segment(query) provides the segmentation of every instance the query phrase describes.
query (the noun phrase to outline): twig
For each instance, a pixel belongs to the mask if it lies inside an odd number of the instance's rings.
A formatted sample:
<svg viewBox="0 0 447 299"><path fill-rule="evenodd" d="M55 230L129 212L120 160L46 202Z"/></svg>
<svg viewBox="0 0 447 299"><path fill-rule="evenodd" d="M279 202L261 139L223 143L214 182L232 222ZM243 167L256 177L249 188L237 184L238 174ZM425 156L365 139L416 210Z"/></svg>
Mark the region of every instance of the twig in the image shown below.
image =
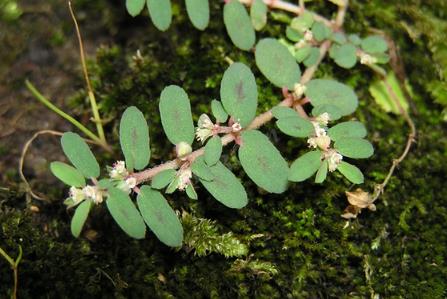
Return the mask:
<svg viewBox="0 0 447 299"><path fill-rule="evenodd" d="M178 159L175 159L146 170L132 174L132 176L137 180L137 184L140 184L151 179L155 175L164 170L171 169L177 169L183 162ZM320 55L316 64L306 69L301 78L300 83L304 84L311 80L315 73L318 66L326 55L331 45L331 41L327 40L320 45ZM272 109L257 116L247 128L250 129L256 129L262 126L268 122L273 118ZM203 147L195 151L185 157L187 161L193 161L205 152ZM344 20L345 12L347 5L340 8L337 14L338 26L342 26ZM224 146L235 140L235 136L232 134L227 134L222 137L222 143ZM287 97L276 106L292 107L294 103L293 99ZM284 3L281 1L271 1L267 2L276 5L279 3ZM245 2L250 3L249 1L241 0L244 4ZM303 103L299 102L299 106L303 105Z"/></svg>
<svg viewBox="0 0 447 299"><path fill-rule="evenodd" d="M106 141L102 123L99 112L97 104L91 84L89 78L87 66L85 58L84 48L82 38L79 27L72 5L71 1L69 0L68 3L70 13L74 23L79 44L79 49L82 67L87 88L94 119L99 137L103 143L107 145L107 141Z"/></svg>
<svg viewBox="0 0 447 299"><path fill-rule="evenodd" d="M21 261L23 255L23 251L21 245L19 245L19 252L18 256L15 261L0 247L0 254L10 265L13 271L14 283L13 291L11 297L13 299L17 299L18 281L18 266Z"/></svg>
<svg viewBox="0 0 447 299"><path fill-rule="evenodd" d="M416 127L412 119L409 114L402 106L397 96L394 91L390 85L386 80L386 76L380 73L378 73L382 79L387 90L393 100L407 123L410 129L405 147L401 155L396 159L394 159L386 177L381 184L376 185L374 193L372 197L373 202L377 200L383 192L389 181L393 175L395 170L400 163L406 158L416 137L417 133Z"/></svg>

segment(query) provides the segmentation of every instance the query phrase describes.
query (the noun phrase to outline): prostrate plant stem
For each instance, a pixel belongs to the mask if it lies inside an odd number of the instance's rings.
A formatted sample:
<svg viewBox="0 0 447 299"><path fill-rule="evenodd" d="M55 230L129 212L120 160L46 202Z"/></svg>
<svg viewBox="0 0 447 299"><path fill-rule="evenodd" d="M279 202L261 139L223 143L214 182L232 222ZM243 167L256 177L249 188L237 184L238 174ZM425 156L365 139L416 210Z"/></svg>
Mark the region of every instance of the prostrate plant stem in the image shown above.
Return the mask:
<svg viewBox="0 0 447 299"><path fill-rule="evenodd" d="M146 170L132 174L131 177L135 178L138 185L149 180L161 171L169 169L177 169L182 165L183 161L175 159ZM319 65L326 55L332 43L329 39L321 44L319 49L320 53L317 63L306 69L301 78L300 83L305 84L311 80L315 73ZM272 109L257 116L248 127L248 129L255 129L261 127L273 118L272 112L273 106ZM265 2L273 7L282 9L299 14L303 12L299 7L292 4L281 1L275 1L263 0ZM325 19L325 23L328 22L338 30L343 26L348 1L346 1L346 5L340 6L334 23ZM302 108L303 103L301 102L296 103L292 97L287 97L276 106L292 107L299 111L305 112ZM204 148L202 147L186 156L185 159L192 162L198 157L204 154ZM221 139L224 146L234 141L236 137L232 134L226 134ZM239 0L243 3L250 4L252 0ZM319 20L322 17L318 17Z"/></svg>

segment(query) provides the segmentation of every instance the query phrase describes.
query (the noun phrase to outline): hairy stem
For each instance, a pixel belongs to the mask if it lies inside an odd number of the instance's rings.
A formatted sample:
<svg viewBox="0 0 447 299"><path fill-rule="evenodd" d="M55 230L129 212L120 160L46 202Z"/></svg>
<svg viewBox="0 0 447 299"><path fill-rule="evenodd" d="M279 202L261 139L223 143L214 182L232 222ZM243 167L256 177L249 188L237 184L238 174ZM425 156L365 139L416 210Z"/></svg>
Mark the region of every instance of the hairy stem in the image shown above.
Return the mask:
<svg viewBox="0 0 447 299"><path fill-rule="evenodd" d="M137 185L149 180L161 171L169 169L177 169L183 163L180 159L175 159L146 170L132 174L132 175L137 181ZM320 45L320 55L316 64L306 69L301 78L300 83L304 84L311 80L315 73L319 65L326 55L331 45L331 41L327 40ZM257 129L270 121L273 117L272 108L256 117L246 129ZM347 0L346 5L339 8L336 19L337 29L340 29L344 22L344 19L347 6ZM191 162L204 153L204 149L203 147L187 155L186 159ZM276 106L293 107L294 103L293 98L287 97ZM222 137L222 143L224 146L234 141L236 137L232 134L227 134ZM283 5L287 2L277 1L278 0L270 1L264 0L266 3L279 8L279 4ZM251 1L239 0L243 3L251 4ZM296 105L301 108L302 108L303 103L301 102ZM288 4L287 8L294 7L294 4ZM298 11L301 11L297 5ZM289 11L291 10L285 9L285 10ZM296 13L300 12L295 11Z"/></svg>

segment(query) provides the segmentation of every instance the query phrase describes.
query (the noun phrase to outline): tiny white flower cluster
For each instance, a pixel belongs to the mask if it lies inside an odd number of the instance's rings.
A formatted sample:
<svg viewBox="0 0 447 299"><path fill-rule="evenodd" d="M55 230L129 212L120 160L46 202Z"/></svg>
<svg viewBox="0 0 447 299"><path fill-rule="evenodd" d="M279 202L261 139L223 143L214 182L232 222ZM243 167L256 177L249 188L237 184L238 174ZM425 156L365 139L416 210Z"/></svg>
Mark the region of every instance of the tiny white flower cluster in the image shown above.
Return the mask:
<svg viewBox="0 0 447 299"><path fill-rule="evenodd" d="M180 142L180 143L176 145L176 156L182 160L186 160L185 156L192 152L192 148L191 145L185 142Z"/></svg>
<svg viewBox="0 0 447 299"><path fill-rule="evenodd" d="M80 189L73 186L70 188L69 195L73 202L72 205L76 205L87 199L88 199L92 200L95 204L99 204L103 202L103 198L104 194L103 191L98 188L99 187L93 186L88 185L81 189Z"/></svg>
<svg viewBox="0 0 447 299"><path fill-rule="evenodd" d="M366 53L361 53L360 58L360 63L365 65L369 65L377 63L377 58L370 55Z"/></svg>
<svg viewBox="0 0 447 299"><path fill-rule="evenodd" d="M330 115L326 112L316 117L314 121L312 121L315 130L315 134L307 140L309 147L318 148L323 151L323 158L328 161L328 168L330 172L335 171L342 160L343 156L334 149L330 149L331 140L327 133L325 128L330 120Z"/></svg>
<svg viewBox="0 0 447 299"><path fill-rule="evenodd" d="M308 42L312 41L313 39L313 34L311 30L306 30L304 33L304 40Z"/></svg>
<svg viewBox="0 0 447 299"><path fill-rule="evenodd" d="M196 139L201 142L204 143L207 139L213 135L214 124L211 120L208 115L204 114L201 114L198 121L198 126L196 129Z"/></svg>
<svg viewBox="0 0 447 299"><path fill-rule="evenodd" d="M294 88L293 92L296 97L298 99L302 97L302 96L305 92L307 88L305 85L298 83L297 82L294 86Z"/></svg>
<svg viewBox="0 0 447 299"><path fill-rule="evenodd" d="M184 191L189 184L191 184L192 172L190 168L186 168L188 169L181 170L179 171L178 178L179 179L177 187L179 190Z"/></svg>
<svg viewBox="0 0 447 299"><path fill-rule="evenodd" d="M113 179L122 179L128 176L129 174L126 168L125 163L124 161L117 161L117 162L113 164L113 167L109 169L109 176Z"/></svg>

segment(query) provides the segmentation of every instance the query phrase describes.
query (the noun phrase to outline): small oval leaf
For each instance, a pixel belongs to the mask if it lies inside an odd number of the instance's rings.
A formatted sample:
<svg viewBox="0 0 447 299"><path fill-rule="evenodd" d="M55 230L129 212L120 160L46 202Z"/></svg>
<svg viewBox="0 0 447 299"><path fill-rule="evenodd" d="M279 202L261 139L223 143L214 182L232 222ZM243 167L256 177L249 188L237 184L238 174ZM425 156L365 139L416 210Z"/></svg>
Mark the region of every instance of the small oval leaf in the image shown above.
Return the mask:
<svg viewBox="0 0 447 299"><path fill-rule="evenodd" d="M204 157L200 156L201 157L196 158L191 166L191 172L202 180L211 181L214 179L214 176L210 169L210 165L209 167L205 162Z"/></svg>
<svg viewBox="0 0 447 299"><path fill-rule="evenodd" d="M370 142L364 139L358 138L343 138L334 143L334 148L338 151L344 156L351 158L359 159L364 158L368 158L372 156L374 152L373 147Z"/></svg>
<svg viewBox="0 0 447 299"><path fill-rule="evenodd" d="M135 107L133 106L127 108L123 114L120 122L119 135L121 147L125 158L127 169L131 170L135 169L140 170L146 167L149 162L151 153L150 148L149 131L147 123L142 112Z"/></svg>
<svg viewBox="0 0 447 299"><path fill-rule="evenodd" d="M92 206L92 201L90 200L85 200L76 208L75 212L71 221L71 232L73 236L77 238L80 234L87 218L89 213Z"/></svg>
<svg viewBox="0 0 447 299"><path fill-rule="evenodd" d="M319 48L315 47L311 47L307 56L304 60L303 63L306 67L310 67L316 64L318 61L320 55L320 51Z"/></svg>
<svg viewBox="0 0 447 299"><path fill-rule="evenodd" d="M190 199L197 200L198 198L197 194L192 184L188 184L185 189L187 195Z"/></svg>
<svg viewBox="0 0 447 299"><path fill-rule="evenodd" d="M256 38L254 29L249 16L243 4L242 4L237 0L230 0L224 7L224 23L231 40L237 47L243 50L249 50L253 47Z"/></svg>
<svg viewBox="0 0 447 299"><path fill-rule="evenodd" d="M183 237L183 228L176 214L161 193L150 188L150 187L146 185L141 187L140 192L137 197L137 204L143 218L147 225L152 230L159 240L168 246L174 247L178 247L182 245Z"/></svg>
<svg viewBox="0 0 447 299"><path fill-rule="evenodd" d="M155 189L161 189L169 185L174 179L176 175L176 171L173 169L168 169L160 172L156 175L153 178L151 182L151 187Z"/></svg>
<svg viewBox="0 0 447 299"><path fill-rule="evenodd" d="M355 121L349 121L347 122L343 122L336 125L332 127L328 130L328 134L331 139L335 141L345 138L364 138L367 134L366 128L365 127L361 122Z"/></svg>
<svg viewBox="0 0 447 299"><path fill-rule="evenodd" d="M70 186L79 187L84 187L85 185L85 179L81 172L79 171L75 168L65 163L56 161L57 162L52 162L50 165L51 172L60 180L66 184Z"/></svg>
<svg viewBox="0 0 447 299"><path fill-rule="evenodd" d="M330 54L331 58L333 58L336 64L342 67L347 69L351 68L355 66L357 62L357 58L356 53L357 50L355 46L351 44L344 44L340 46L338 45L333 45L331 48Z"/></svg>
<svg viewBox="0 0 447 299"><path fill-rule="evenodd" d="M258 31L260 30L266 25L267 21L267 6L264 2L263 0L254 0L251 5L250 10L250 15L253 27Z"/></svg>
<svg viewBox="0 0 447 299"><path fill-rule="evenodd" d="M321 164L317 172L315 179L315 183L319 183L319 184L324 182L327 176L328 168L328 164L327 160L324 160Z"/></svg>
<svg viewBox="0 0 447 299"><path fill-rule="evenodd" d="M163 89L160 98L159 108L163 129L170 142L176 145L181 142L185 142L192 145L194 138L194 126L192 118L190 102L187 94L183 89L175 85L171 85Z"/></svg>
<svg viewBox="0 0 447 299"><path fill-rule="evenodd" d="M205 163L209 166L216 164L219 160L221 156L222 150L222 145L221 138L218 136L213 136L207 143L204 148L205 153L204 154Z"/></svg>
<svg viewBox="0 0 447 299"><path fill-rule="evenodd" d="M215 118L217 122L221 123L225 123L226 122L228 118L228 114L223 107L222 103L221 102L216 100L212 100L211 105L211 109L212 113Z"/></svg>
<svg viewBox="0 0 447 299"><path fill-rule="evenodd" d="M327 113L329 114L331 122L332 121L337 120L342 117L342 112L337 106L329 104L324 104L314 107L312 110L312 115L317 116L318 116L326 112Z"/></svg>
<svg viewBox="0 0 447 299"><path fill-rule="evenodd" d="M248 126L256 114L258 95L257 87L254 75L248 67L242 63L233 63L225 72L221 81L220 92L221 100L224 108L236 121L240 122L242 127Z"/></svg>
<svg viewBox="0 0 447 299"><path fill-rule="evenodd" d="M322 163L321 156L321 151L312 151L303 155L297 159L293 162L290 168L288 179L294 182L301 182L307 179L317 172L320 167Z"/></svg>
<svg viewBox="0 0 447 299"><path fill-rule="evenodd" d="M314 131L314 127L312 123L308 120L304 119L297 115L293 116L295 117L282 118L277 121L276 124L283 133L293 137L300 137L302 138L307 137Z"/></svg>
<svg viewBox="0 0 447 299"><path fill-rule="evenodd" d="M361 41L361 47L364 51L369 53L372 54L382 53L386 51L388 47L387 43L383 37L379 36L369 36Z"/></svg>
<svg viewBox="0 0 447 299"><path fill-rule="evenodd" d="M172 19L172 15L171 4L170 0L147 0L147 5L150 17L155 27L161 31L166 31L169 27L171 23Z"/></svg>
<svg viewBox="0 0 447 299"><path fill-rule="evenodd" d="M61 141L62 147L65 154L72 164L87 178L98 177L100 174L100 169L99 165L90 149L86 143L78 134L71 132L67 132L62 135Z"/></svg>
<svg viewBox="0 0 447 299"><path fill-rule="evenodd" d="M364 181L364 177L362 173L357 167L346 162L343 161L338 165L337 170L350 181L355 184L362 184Z"/></svg>
<svg viewBox="0 0 447 299"><path fill-rule="evenodd" d="M327 104L336 106L339 109L343 116L353 113L357 109L358 103L358 99L352 88L346 85L333 80L325 79L313 79L306 85L307 87L305 94L310 100L313 106L317 107L318 106Z"/></svg>
<svg viewBox="0 0 447 299"><path fill-rule="evenodd" d="M244 170L251 179L260 187L271 193L281 193L286 190L288 181L288 165L280 153L265 135L258 131L254 130L244 131L241 135L241 145L238 152L239 159Z"/></svg>
<svg viewBox="0 0 447 299"><path fill-rule="evenodd" d="M116 222L120 227L123 231L131 237L137 239L143 239L145 236L145 232L146 230L144 222L140 214L132 201L129 197L128 194L121 190L116 188L110 188L108 191L109 196L106 201L107 207L110 213Z"/></svg>
<svg viewBox="0 0 447 299"><path fill-rule="evenodd" d="M200 30L204 30L208 25L210 17L209 2L209 0L185 0L187 12L188 16L195 28L199 29Z"/></svg>
<svg viewBox="0 0 447 299"><path fill-rule="evenodd" d="M300 80L301 72L299 67L294 58L287 48L275 39L271 38L266 38L259 41L256 47L255 56L256 63L262 74L273 84L278 87L286 87L290 90L293 90L295 84Z"/></svg>
<svg viewBox="0 0 447 299"><path fill-rule="evenodd" d="M281 106L277 106L273 108L272 107L271 113L272 111L273 116L278 119L285 118L293 117L297 116L297 114L296 110L293 109L288 107Z"/></svg>
<svg viewBox="0 0 447 299"><path fill-rule="evenodd" d="M245 190L238 178L228 169L219 161L213 166L209 167L209 170L212 175L212 180L205 180L199 177L199 179L202 184L214 198L226 206L230 208L240 209L247 205L248 201L247 195ZM195 159L200 161L198 162L204 164L203 158L202 156Z"/></svg>
<svg viewBox="0 0 447 299"><path fill-rule="evenodd" d="M146 2L146 0L126 0L126 8L129 14L133 17L134 17L140 14L143 9Z"/></svg>

